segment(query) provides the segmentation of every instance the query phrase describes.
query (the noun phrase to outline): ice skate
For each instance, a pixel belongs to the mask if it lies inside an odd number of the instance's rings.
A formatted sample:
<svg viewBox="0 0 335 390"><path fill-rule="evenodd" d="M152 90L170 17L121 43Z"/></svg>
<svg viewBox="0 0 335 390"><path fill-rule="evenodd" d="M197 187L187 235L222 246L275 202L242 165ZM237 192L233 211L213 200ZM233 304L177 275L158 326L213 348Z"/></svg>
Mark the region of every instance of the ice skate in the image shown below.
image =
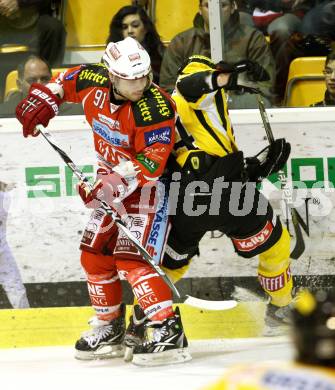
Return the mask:
<svg viewBox="0 0 335 390"><path fill-rule="evenodd" d="M161 322L147 322L146 327L148 340L134 347L132 363L142 366L151 366L182 363L191 360L191 356L188 351L188 342L184 333L180 315L179 308L177 307L174 316L166 319ZM151 327L153 329L152 338L149 338L148 333Z"/></svg>
<svg viewBox="0 0 335 390"><path fill-rule="evenodd" d="M145 322L148 321L142 309L138 304L133 307L133 313L130 317L128 326L125 334L124 341L125 350L124 361L131 361L133 357L133 351L134 347L143 343L145 339Z"/></svg>
<svg viewBox="0 0 335 390"><path fill-rule="evenodd" d="M106 321L100 320L95 317L91 320L89 322L93 329L83 333L81 338L76 342L75 349L75 358L81 360L108 359L123 356L125 348L123 344L123 340L125 332L125 305L121 304L121 316L111 321Z"/></svg>
<svg viewBox="0 0 335 390"><path fill-rule="evenodd" d="M290 314L291 310L291 304L286 306L280 307L274 305L269 303L266 308L265 316L264 320L265 324L265 328L263 334L265 336L276 336L285 335L288 333L289 327L291 323L291 318Z"/></svg>
<svg viewBox="0 0 335 390"><path fill-rule="evenodd" d="M293 287L292 294L293 299L288 305L280 307L272 304L270 300L268 303L266 309L264 323L265 321L265 330L263 333L264 336L271 336L288 335L289 328L292 324L292 310L296 304L299 299L299 290Z"/></svg>

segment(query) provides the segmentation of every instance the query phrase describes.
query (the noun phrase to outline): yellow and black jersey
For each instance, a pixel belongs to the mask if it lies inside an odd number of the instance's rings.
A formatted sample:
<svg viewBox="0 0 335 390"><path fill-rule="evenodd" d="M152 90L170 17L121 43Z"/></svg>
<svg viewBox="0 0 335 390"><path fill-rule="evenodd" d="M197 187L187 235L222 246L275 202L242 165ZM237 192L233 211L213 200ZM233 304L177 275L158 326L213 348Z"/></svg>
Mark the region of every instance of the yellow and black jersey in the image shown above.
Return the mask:
<svg viewBox="0 0 335 390"><path fill-rule="evenodd" d="M223 157L228 154L238 151L232 127L228 113L225 93L222 88L213 88L211 81L214 69L206 64L197 62L196 65L193 63L186 66L177 81L177 87L172 96L176 103L178 115L176 125L176 143L174 148L178 163L183 166L189 154L201 150L213 156Z"/></svg>
<svg viewBox="0 0 335 390"><path fill-rule="evenodd" d="M202 390L294 390L306 389L313 390L319 390L324 389L331 390L335 390L335 374L334 369L330 369L314 366L307 366L295 364L283 364L279 362L270 362L266 363L253 364L237 366L229 369L217 383L207 386Z"/></svg>

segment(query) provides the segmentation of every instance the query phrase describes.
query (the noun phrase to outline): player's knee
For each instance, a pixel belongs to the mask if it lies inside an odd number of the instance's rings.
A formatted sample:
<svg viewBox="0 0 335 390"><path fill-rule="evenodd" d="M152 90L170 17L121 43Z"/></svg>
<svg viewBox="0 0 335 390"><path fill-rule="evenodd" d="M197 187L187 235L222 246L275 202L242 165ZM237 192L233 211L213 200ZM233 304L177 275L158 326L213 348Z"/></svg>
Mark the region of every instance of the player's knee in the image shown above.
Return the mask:
<svg viewBox="0 0 335 390"><path fill-rule="evenodd" d="M277 242L269 248L260 254L260 261L263 262L278 263L278 264L282 262L290 259L290 237L289 233L285 227L282 227L282 232Z"/></svg>
<svg viewBox="0 0 335 390"><path fill-rule="evenodd" d="M161 267L173 283L175 283L179 281L189 269L190 264L188 264L184 266L179 268L174 269L170 269L163 266Z"/></svg>
<svg viewBox="0 0 335 390"><path fill-rule="evenodd" d="M152 267L148 265L145 261L140 259L140 257L138 260L120 257L116 255L115 260L116 267L119 273L123 273L125 276L133 271L140 270L149 273L150 269L152 272Z"/></svg>
<svg viewBox="0 0 335 390"><path fill-rule="evenodd" d="M85 251L82 251L80 260L83 268L87 274L96 275L108 273L116 269L114 260L112 256L105 256L101 254L94 253Z"/></svg>
<svg viewBox="0 0 335 390"><path fill-rule="evenodd" d="M170 270L174 270L182 268L189 265L190 261L195 255L199 255L198 245L186 245L179 242L170 237L166 245L162 265L166 268Z"/></svg>

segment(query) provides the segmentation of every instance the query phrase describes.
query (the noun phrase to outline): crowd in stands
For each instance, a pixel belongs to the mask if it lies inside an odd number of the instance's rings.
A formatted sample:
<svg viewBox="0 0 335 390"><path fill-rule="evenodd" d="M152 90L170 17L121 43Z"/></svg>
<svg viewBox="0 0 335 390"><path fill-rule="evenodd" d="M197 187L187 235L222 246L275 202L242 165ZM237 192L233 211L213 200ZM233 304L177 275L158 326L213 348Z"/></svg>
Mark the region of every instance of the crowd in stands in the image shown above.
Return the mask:
<svg viewBox="0 0 335 390"><path fill-rule="evenodd" d="M224 43L224 60L230 64L246 59L255 60L266 69L270 76L270 80L258 84L267 107L283 105L290 64L295 58L314 56L332 56L335 37L335 1L322 0L222 0ZM64 62L66 30L60 14L61 0L0 0L0 58L1 62L0 81L0 116L14 116L14 105L27 91L22 87L25 83L24 68L28 73L32 64L44 64L44 69L70 66ZM118 10L110 19L110 25L106 27L106 42L117 41L129 36L138 40L150 54L152 64L154 81L171 94L174 88L179 69L189 56L196 54L211 56L209 24L208 0L194 0L200 8L194 17L192 26L176 35L168 42L163 42L154 22L150 16L150 0L133 0ZM228 108L233 109L257 108L257 100L254 94L242 91L229 94ZM18 70L17 93L12 96L4 96L6 75L14 69ZM332 87L334 80L334 72L327 73L328 59L325 69L326 96L321 105L333 105ZM16 45L23 45L27 50L13 52L5 50ZM78 113L79 109L72 109L67 112Z"/></svg>
<svg viewBox="0 0 335 390"><path fill-rule="evenodd" d="M66 31L63 24L54 14L56 7L60 2L60 0L0 0L0 60L1 64L0 79L0 93L3 93L7 73L16 68L18 62L24 60L31 54L35 54L47 60L51 66L56 67L61 65L63 60L65 49ZM20 44L20 50L16 49Z"/></svg>

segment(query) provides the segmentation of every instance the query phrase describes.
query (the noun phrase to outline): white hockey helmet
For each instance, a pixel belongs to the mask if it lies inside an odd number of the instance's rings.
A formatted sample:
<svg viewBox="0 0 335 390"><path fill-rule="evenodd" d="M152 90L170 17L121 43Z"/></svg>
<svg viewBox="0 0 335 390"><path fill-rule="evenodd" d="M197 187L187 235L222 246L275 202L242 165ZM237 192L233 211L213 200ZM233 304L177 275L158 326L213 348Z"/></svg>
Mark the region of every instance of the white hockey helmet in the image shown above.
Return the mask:
<svg viewBox="0 0 335 390"><path fill-rule="evenodd" d="M151 73L151 63L149 55L142 45L134 39L130 37L128 37L121 41L108 43L102 59L109 72L118 77L124 79L138 79L148 75Z"/></svg>

